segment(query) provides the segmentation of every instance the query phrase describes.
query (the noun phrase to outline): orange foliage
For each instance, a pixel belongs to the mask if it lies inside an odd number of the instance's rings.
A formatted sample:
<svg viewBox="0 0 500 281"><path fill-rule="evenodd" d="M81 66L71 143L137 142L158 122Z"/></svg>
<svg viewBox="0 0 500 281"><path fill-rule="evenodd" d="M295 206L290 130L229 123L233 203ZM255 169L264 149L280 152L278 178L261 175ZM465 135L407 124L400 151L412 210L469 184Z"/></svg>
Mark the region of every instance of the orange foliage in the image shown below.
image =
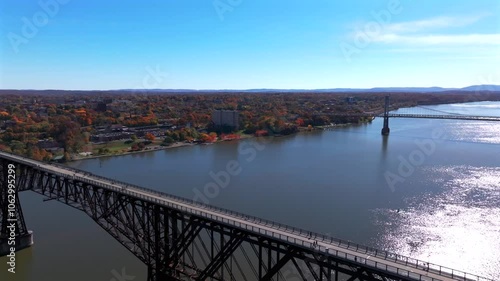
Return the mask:
<svg viewBox="0 0 500 281"><path fill-rule="evenodd" d="M268 135L268 131L266 130L258 130L255 132L255 136L259 137L263 136L267 136Z"/></svg>
<svg viewBox="0 0 500 281"><path fill-rule="evenodd" d="M148 141L153 141L155 140L155 136L152 134L148 132L148 133L145 134L145 139L150 140Z"/></svg>
<svg viewBox="0 0 500 281"><path fill-rule="evenodd" d="M236 140L240 139L240 135L234 134L226 134L228 135L223 134L219 137L223 140Z"/></svg>
<svg viewBox="0 0 500 281"><path fill-rule="evenodd" d="M297 126L302 127L306 124L305 123L303 119L301 118L297 118L295 122L296 122Z"/></svg>
<svg viewBox="0 0 500 281"><path fill-rule="evenodd" d="M49 157L50 155L47 151L43 149L39 149L38 147L34 147L31 157L36 160L40 161L45 159Z"/></svg>
<svg viewBox="0 0 500 281"><path fill-rule="evenodd" d="M17 123L23 123L17 116L13 116L12 119Z"/></svg>
<svg viewBox="0 0 500 281"><path fill-rule="evenodd" d="M215 142L217 138L217 134L213 132L209 134L203 133L200 134L200 138L202 142Z"/></svg>

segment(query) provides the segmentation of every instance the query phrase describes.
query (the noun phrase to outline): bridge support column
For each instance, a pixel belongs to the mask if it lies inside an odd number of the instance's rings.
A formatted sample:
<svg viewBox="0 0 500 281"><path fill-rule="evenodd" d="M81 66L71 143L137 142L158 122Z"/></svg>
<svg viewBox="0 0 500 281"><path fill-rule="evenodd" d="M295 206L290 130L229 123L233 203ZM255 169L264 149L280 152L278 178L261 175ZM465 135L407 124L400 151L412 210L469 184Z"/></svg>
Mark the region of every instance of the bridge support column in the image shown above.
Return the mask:
<svg viewBox="0 0 500 281"><path fill-rule="evenodd" d="M15 252L33 245L33 235L32 231L27 230L18 196L19 170L17 166L5 160L1 160L0 163L1 167L0 174L0 256L11 255Z"/></svg>
<svg viewBox="0 0 500 281"><path fill-rule="evenodd" d="M389 124L389 111L388 113L389 107L389 96L386 96L385 99L384 114L384 118L383 127L381 131L381 134L385 136L389 135L390 131Z"/></svg>
<svg viewBox="0 0 500 281"><path fill-rule="evenodd" d="M148 274L147 281L178 281L182 279L180 277L176 277L176 273L171 273L171 275L164 273L160 273L156 272L156 269L149 267L148 268Z"/></svg>
<svg viewBox="0 0 500 281"><path fill-rule="evenodd" d="M390 131L389 124L389 119L388 117L384 117L384 123L383 127L381 131L381 134L385 136L389 135Z"/></svg>

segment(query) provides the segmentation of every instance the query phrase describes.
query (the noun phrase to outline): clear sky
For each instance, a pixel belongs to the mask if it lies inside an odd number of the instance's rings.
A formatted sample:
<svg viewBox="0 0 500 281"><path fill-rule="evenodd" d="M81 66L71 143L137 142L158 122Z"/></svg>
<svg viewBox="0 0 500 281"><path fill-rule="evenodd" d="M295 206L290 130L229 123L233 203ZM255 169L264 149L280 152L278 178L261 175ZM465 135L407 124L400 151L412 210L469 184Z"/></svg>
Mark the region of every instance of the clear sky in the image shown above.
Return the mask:
<svg viewBox="0 0 500 281"><path fill-rule="evenodd" d="M476 84L500 84L500 2L496 0L217 0L105 0L1 0L0 5L0 89L113 89L136 88L243 89L266 88L296 89L428 86L461 87Z"/></svg>

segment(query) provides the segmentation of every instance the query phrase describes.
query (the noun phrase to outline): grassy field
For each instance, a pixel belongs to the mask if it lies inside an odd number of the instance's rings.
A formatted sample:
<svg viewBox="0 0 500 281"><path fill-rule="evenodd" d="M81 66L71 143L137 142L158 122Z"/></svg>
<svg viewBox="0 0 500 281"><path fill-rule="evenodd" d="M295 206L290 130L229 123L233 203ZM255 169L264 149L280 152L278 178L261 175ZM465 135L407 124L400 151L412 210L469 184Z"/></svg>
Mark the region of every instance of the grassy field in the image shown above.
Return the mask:
<svg viewBox="0 0 500 281"><path fill-rule="evenodd" d="M85 146L84 151L88 152L92 152L93 155L107 155L120 154L129 151L131 147L134 143L125 143L125 140L118 141L114 141L100 144L89 144ZM157 146L161 144L163 140L161 139L156 139L150 144L145 147L153 147ZM99 153L99 149L106 149L110 152L106 153ZM136 143L142 142L139 139Z"/></svg>

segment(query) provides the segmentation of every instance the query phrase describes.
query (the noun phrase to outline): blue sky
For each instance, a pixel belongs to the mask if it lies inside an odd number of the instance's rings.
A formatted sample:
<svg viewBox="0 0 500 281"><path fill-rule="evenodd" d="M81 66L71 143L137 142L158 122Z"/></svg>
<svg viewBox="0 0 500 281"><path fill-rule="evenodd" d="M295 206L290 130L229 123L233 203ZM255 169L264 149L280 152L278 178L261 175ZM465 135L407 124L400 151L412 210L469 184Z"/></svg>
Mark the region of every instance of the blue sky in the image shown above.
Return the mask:
<svg viewBox="0 0 500 281"><path fill-rule="evenodd" d="M0 2L0 89L113 89L136 88L243 89L261 88L304 89L351 87L355 88L421 86L463 87L474 84L500 84L500 5L498 0L352 0L346 1L324 0L197 0L119 1L73 0L9 1Z"/></svg>

